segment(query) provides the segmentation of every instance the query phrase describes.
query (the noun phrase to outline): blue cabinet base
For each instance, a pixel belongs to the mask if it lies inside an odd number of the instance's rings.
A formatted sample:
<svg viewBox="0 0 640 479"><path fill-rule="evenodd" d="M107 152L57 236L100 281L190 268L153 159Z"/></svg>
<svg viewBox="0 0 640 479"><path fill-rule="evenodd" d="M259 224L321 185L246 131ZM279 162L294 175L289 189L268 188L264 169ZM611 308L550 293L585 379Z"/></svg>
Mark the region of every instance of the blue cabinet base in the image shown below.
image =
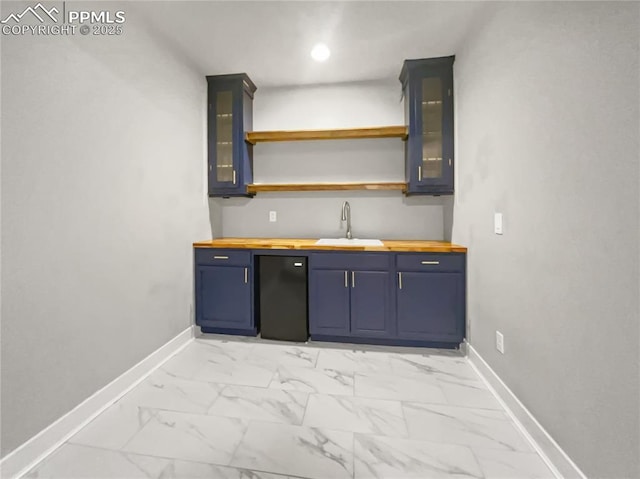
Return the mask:
<svg viewBox="0 0 640 479"><path fill-rule="evenodd" d="M257 336L257 328L251 329L231 329L227 328L205 327L200 327L202 333L223 334L235 335L246 336Z"/></svg>
<svg viewBox="0 0 640 479"><path fill-rule="evenodd" d="M361 338L349 336L311 335L310 340L315 341L348 343L393 346L418 347L422 347L442 349L460 349L460 342L439 342L415 340L409 340L392 338Z"/></svg>
<svg viewBox="0 0 640 479"><path fill-rule="evenodd" d="M297 254L309 256L308 321L311 340L318 341L410 347L436 348L458 350L465 337L466 255L458 253L314 252L301 251ZM260 328L259 309L253 303L259 295L254 279L258 275L255 258L272 252L206 248L195 250L195 289L196 323L204 333L222 334L256 337Z"/></svg>

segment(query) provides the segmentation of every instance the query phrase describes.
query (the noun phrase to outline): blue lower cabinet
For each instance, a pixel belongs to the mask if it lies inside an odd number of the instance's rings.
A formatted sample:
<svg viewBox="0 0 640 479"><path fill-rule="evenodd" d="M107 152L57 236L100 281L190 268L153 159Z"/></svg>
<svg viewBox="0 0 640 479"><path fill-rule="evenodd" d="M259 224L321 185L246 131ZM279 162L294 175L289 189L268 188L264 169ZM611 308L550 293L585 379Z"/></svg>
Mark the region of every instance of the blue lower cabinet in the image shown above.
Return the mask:
<svg viewBox="0 0 640 479"><path fill-rule="evenodd" d="M312 339L344 342L456 348L463 340L465 332L465 256L460 254L430 254L392 253L382 254L326 253L312 255L309 288L309 324Z"/></svg>
<svg viewBox="0 0 640 479"><path fill-rule="evenodd" d="M397 332L399 338L410 340L423 340L427 341L461 343L464 336L464 306L465 302L464 293L464 277L463 273L447 272L398 272L397 307Z"/></svg>
<svg viewBox="0 0 640 479"><path fill-rule="evenodd" d="M390 333L390 272L383 271L324 270L311 270L309 281L309 325L312 338L325 337L347 338L352 337L388 337Z"/></svg>
<svg viewBox="0 0 640 479"><path fill-rule="evenodd" d="M390 273L386 271L351 271L351 299L350 303L351 309L351 335L361 337L389 337L390 333L391 304L390 297Z"/></svg>
<svg viewBox="0 0 640 479"><path fill-rule="evenodd" d="M204 332L255 335L256 331L253 318L251 268L238 266L220 266L198 265L196 269L195 285L196 297L196 323Z"/></svg>
<svg viewBox="0 0 640 479"><path fill-rule="evenodd" d="M339 270L311 270L309 274L309 329L311 335L348 336L350 329L349 325L350 315L350 298L348 280L348 272Z"/></svg>
<svg viewBox="0 0 640 479"><path fill-rule="evenodd" d="M309 300L309 328L312 339L343 341L348 342L355 338L386 338L390 335L391 297L392 288L390 279L393 255L386 253L353 252L331 253L318 253L310 255Z"/></svg>
<svg viewBox="0 0 640 479"><path fill-rule="evenodd" d="M466 255L456 253L329 253L308 251L309 259L308 296L309 330L311 339L343 342L456 348L463 341L465 333L466 292ZM204 332L249 335L257 335L254 307L253 259L258 252L204 248L195 250L195 279L196 323Z"/></svg>

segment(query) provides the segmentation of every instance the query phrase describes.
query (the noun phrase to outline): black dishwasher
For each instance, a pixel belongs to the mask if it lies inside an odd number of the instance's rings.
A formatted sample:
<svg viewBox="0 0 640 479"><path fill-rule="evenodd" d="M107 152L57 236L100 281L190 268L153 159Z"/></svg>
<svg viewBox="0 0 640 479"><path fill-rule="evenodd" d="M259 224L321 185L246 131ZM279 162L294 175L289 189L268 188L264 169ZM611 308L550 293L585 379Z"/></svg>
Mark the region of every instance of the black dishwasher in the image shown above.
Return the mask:
<svg viewBox="0 0 640 479"><path fill-rule="evenodd" d="M303 342L308 339L307 270L307 257L277 256L258 256L257 260L259 294L257 311L259 315L258 319L262 338Z"/></svg>

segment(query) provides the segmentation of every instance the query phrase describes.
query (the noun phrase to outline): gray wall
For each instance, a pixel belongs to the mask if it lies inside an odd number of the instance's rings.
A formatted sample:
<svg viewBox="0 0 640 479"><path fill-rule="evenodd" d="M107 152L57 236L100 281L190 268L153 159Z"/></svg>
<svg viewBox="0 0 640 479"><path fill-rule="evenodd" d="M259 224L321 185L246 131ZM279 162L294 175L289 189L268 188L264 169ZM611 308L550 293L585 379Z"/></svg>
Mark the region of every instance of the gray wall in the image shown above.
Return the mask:
<svg viewBox="0 0 640 479"><path fill-rule="evenodd" d="M455 68L457 119L457 195L453 211L453 241L469 246L469 304L470 342L577 464L590 477L639 477L639 310L638 306L639 210L639 87L638 4L578 3L504 4L491 11L457 54ZM504 213L504 236L493 235L493 212ZM505 355L495 350L495 330L505 334Z"/></svg>
<svg viewBox="0 0 640 479"><path fill-rule="evenodd" d="M0 458L3 455L1 431L3 422L2 409L2 383L1 379L2 355L2 293L2 225L2 180L1 182L2 174L2 122L1 118L2 104L2 76L3 68L1 58L1 54L3 42L2 35L0 35Z"/></svg>
<svg viewBox="0 0 640 479"><path fill-rule="evenodd" d="M211 236L205 186L205 117L206 85L203 77L185 65L129 15L123 37L4 37L2 43L2 336L2 455L15 448L192 324L192 241ZM3 4L4 12L16 6Z"/></svg>
<svg viewBox="0 0 640 479"><path fill-rule="evenodd" d="M438 198L407 198L400 192L335 191L300 193L263 193L252 199L212 199L212 210L220 211L223 236L283 237L344 237L345 229L340 220L341 202L349 200L352 211L354 236L362 238L411 239L443 239L442 199ZM254 130L287 129L307 129L396 125L404 123L399 81L394 80L384 81L283 88L257 89L254 102ZM377 139L375 140L323 141L259 144L254 147L254 182L259 183L347 182L368 181L404 181L404 145L400 139ZM267 213L272 210L277 212L278 221L270 224Z"/></svg>

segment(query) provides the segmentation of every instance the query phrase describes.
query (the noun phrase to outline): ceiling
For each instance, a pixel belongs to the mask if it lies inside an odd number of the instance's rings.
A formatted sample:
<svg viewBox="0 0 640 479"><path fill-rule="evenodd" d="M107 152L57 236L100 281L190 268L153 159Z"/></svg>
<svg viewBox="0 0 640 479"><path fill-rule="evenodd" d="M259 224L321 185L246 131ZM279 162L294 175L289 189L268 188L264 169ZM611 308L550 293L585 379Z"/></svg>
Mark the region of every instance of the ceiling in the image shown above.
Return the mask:
<svg viewBox="0 0 640 479"><path fill-rule="evenodd" d="M473 21L484 6L484 2L446 2L356 1L347 2L273 1L248 2L242 1L173 1L139 3L136 9L164 41L206 75L246 72L259 87L345 82L397 78L404 59L444 56L455 54ZM325 42L331 50L331 57L324 63L313 62L309 52L316 42Z"/></svg>

